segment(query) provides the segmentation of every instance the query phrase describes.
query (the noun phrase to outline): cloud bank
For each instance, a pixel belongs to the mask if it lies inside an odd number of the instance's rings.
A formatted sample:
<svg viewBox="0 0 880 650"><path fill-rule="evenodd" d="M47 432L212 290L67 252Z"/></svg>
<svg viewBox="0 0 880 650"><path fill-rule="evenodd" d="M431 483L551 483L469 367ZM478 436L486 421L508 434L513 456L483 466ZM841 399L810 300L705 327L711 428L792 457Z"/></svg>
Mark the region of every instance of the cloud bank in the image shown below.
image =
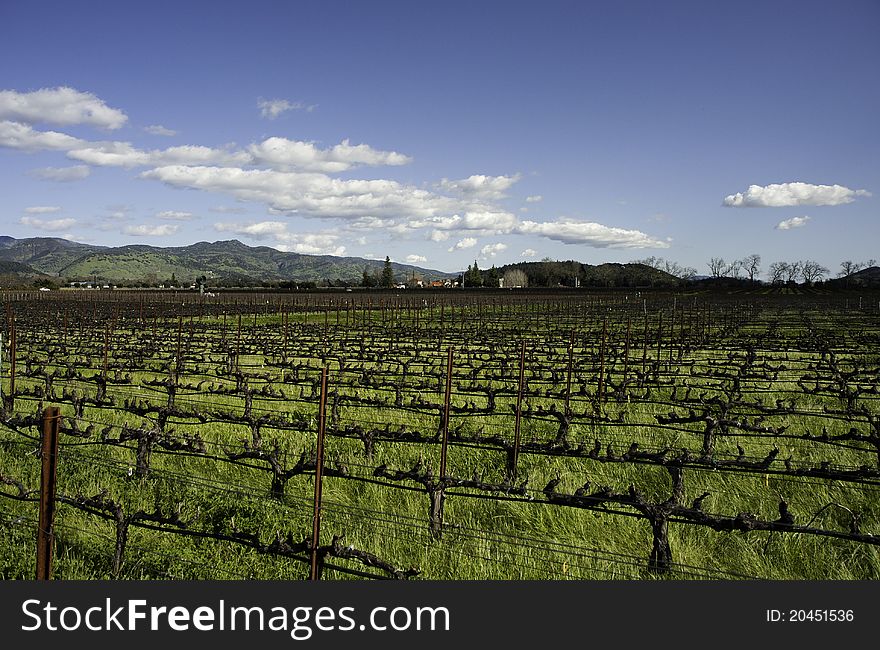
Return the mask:
<svg viewBox="0 0 880 650"><path fill-rule="evenodd" d="M9 120L30 124L45 123L65 126L83 124L109 129L117 129L123 126L128 118L122 111L107 106L104 101L90 93L78 91L68 87L46 88L26 93L20 93L13 90L0 90L0 119Z"/></svg>
<svg viewBox="0 0 880 650"><path fill-rule="evenodd" d="M870 192L863 190L855 190L839 185L818 185L800 182L773 184L765 186L751 185L746 191L730 195L724 198L723 205L727 207L790 207L807 205L812 206L831 206L851 203L858 197L871 196Z"/></svg>

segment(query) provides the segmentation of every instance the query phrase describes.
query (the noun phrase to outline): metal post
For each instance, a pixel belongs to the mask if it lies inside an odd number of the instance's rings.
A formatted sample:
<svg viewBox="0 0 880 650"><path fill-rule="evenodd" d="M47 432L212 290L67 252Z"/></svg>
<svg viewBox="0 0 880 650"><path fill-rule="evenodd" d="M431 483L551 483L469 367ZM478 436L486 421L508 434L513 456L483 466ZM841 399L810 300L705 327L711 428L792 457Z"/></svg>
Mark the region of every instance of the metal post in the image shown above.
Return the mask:
<svg viewBox="0 0 880 650"><path fill-rule="evenodd" d="M8 398L9 404L9 410L10 414L14 412L15 390L16 368L16 346L17 340L14 311L11 315L10 342L10 385Z"/></svg>
<svg viewBox="0 0 880 650"><path fill-rule="evenodd" d="M36 580L48 580L52 578L52 568L54 537L54 524L58 438L60 419L60 409L56 407L49 407L44 410L43 419L41 456L42 460L37 551Z"/></svg>
<svg viewBox="0 0 880 650"><path fill-rule="evenodd" d="M322 493L322 481L324 454L325 415L326 411L327 389L327 379L328 369L325 365L322 370L316 457L314 501L310 572L310 580L315 581L320 579L318 568L318 547L320 535L321 501Z"/></svg>
<svg viewBox="0 0 880 650"><path fill-rule="evenodd" d="M448 350L446 374L446 378L444 402L444 413L442 427L442 437L441 454L440 473L439 478L442 481L446 474L448 434L450 415L452 376L453 349L451 346Z"/></svg>
<svg viewBox="0 0 880 650"><path fill-rule="evenodd" d="M526 343L524 339L521 344L519 367L518 389L515 415L514 444L508 470L509 481L513 483L517 478L518 460L521 437L521 426L522 402L524 390L524 377L525 355Z"/></svg>
<svg viewBox="0 0 880 650"><path fill-rule="evenodd" d="M605 353L607 330L607 318L603 320L603 328L600 349L600 366L598 386L598 403L601 404L604 402L605 364Z"/></svg>
<svg viewBox="0 0 880 650"><path fill-rule="evenodd" d="M568 359L567 378L565 400L564 408L567 416L570 412L570 400L572 376L573 359L574 339L575 337L573 329L570 333L570 338L568 350Z"/></svg>

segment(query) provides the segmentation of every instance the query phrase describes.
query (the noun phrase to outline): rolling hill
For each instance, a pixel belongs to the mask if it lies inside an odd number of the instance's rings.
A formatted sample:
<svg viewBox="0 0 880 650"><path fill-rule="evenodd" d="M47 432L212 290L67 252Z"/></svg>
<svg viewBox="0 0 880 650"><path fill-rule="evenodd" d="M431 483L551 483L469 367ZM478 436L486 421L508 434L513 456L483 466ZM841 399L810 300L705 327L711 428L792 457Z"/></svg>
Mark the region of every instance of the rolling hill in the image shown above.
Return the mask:
<svg viewBox="0 0 880 650"><path fill-rule="evenodd" d="M339 280L357 284L366 268L370 273L381 272L384 261L360 258L311 255L283 252L267 247L250 247L236 240L198 243L183 247L157 247L145 245L114 247L95 246L56 238L38 238L18 239L0 236L0 261L25 265L36 272L52 276L59 280L96 280L113 283L165 282L174 277L178 283L189 283L201 276L207 276L209 283L258 284L262 282L335 282ZM391 262L396 278L400 282L415 274L426 280L443 279L455 275L440 271Z"/></svg>

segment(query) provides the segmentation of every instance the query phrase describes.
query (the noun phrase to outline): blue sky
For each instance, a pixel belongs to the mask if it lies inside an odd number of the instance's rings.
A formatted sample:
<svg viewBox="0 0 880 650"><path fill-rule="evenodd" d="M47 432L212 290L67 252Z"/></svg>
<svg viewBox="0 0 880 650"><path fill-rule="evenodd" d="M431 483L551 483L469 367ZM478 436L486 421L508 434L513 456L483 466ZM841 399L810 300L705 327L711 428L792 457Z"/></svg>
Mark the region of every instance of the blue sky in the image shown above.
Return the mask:
<svg viewBox="0 0 880 650"><path fill-rule="evenodd" d="M443 2L150 2L19 2L0 3L0 202L7 236L59 236L104 245L143 243L165 246L232 238L291 251L385 258L453 272L477 260L481 267L546 257L601 264L659 256L707 273L707 259L761 254L765 270L773 261L814 259L836 273L842 260L880 258L878 216L880 120L880 2Z"/></svg>

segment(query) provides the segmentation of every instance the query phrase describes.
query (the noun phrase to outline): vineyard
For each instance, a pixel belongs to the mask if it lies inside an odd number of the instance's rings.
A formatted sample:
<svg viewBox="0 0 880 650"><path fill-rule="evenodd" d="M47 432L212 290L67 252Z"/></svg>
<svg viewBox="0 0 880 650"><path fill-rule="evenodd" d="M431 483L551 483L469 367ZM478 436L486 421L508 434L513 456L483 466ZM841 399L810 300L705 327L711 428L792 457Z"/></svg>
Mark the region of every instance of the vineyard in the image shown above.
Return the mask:
<svg viewBox="0 0 880 650"><path fill-rule="evenodd" d="M323 579L875 579L880 571L880 295L763 288L730 293L658 291L498 292L229 293L211 297L180 293L72 291L4 294L0 444L0 577L33 578L40 494L41 439L47 407L60 407L53 569L57 579L304 579L315 557Z"/></svg>

